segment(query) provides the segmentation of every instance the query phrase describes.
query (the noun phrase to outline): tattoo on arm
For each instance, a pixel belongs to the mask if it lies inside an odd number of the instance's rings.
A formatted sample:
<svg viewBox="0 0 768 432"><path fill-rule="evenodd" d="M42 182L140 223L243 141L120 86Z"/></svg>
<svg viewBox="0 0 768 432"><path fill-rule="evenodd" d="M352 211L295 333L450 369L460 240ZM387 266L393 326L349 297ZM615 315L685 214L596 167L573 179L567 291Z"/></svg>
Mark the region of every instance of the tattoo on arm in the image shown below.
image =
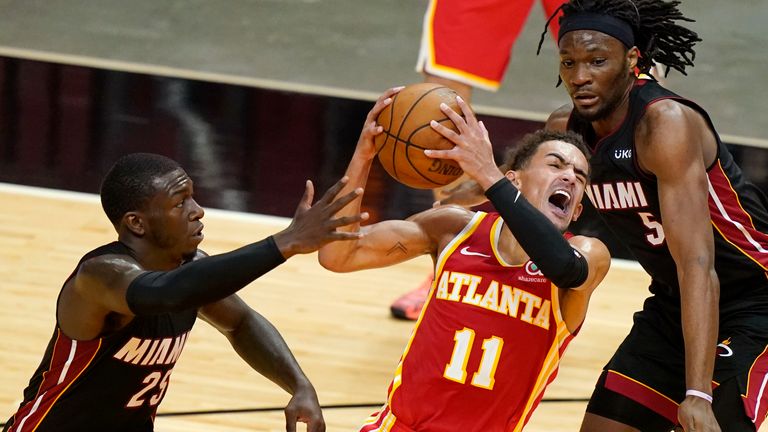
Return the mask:
<svg viewBox="0 0 768 432"><path fill-rule="evenodd" d="M408 252L407 248L401 243L397 242L394 246L387 251L387 256L388 256L394 253L399 252L403 254L407 254Z"/></svg>

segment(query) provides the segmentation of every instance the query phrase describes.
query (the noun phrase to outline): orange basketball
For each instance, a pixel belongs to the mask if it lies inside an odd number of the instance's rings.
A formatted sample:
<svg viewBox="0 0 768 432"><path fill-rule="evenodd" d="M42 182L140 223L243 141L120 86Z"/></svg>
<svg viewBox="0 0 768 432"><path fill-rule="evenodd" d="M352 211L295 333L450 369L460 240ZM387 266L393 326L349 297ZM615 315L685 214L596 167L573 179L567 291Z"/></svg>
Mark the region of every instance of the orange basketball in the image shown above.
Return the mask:
<svg viewBox="0 0 768 432"><path fill-rule="evenodd" d="M430 83L420 83L407 86L394 96L392 103L383 110L378 117L377 123L383 127L383 132L375 137L375 142L378 158L384 168L393 178L410 187L422 189L431 189L448 184L462 175L463 171L455 161L444 159L433 159L424 155L423 150L428 149L444 150L452 148L454 144L432 129L429 122L434 119L447 127L456 131L455 125L439 108L440 103L445 103L459 114L461 112L456 102L456 92L442 85Z"/></svg>

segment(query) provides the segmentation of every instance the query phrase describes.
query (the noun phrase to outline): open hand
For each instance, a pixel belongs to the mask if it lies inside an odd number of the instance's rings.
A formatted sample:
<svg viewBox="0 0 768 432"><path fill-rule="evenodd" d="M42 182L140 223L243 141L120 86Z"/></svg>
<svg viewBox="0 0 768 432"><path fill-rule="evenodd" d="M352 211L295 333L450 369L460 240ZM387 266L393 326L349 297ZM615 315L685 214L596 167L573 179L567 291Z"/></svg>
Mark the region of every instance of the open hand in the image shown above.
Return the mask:
<svg viewBox="0 0 768 432"><path fill-rule="evenodd" d="M373 138L383 132L383 127L377 124L376 120L381 112L392 103L394 95L404 88L403 86L391 88L385 91L377 100L373 107L369 112L364 123L357 145L356 152L361 156L371 160L376 154L376 150Z"/></svg>
<svg viewBox="0 0 768 432"><path fill-rule="evenodd" d="M431 121L431 127L456 145L451 150L424 150L425 155L429 157L449 159L456 161L467 175L471 177L485 190L503 177L501 173L494 162L492 145L490 141L488 132L483 123L478 121L469 106L461 97L457 97L457 102L464 118L445 104L441 104L440 108L457 127L459 134L435 121Z"/></svg>
<svg viewBox="0 0 768 432"><path fill-rule="evenodd" d="M293 219L288 228L274 235L274 239L283 256L287 258L295 254L312 253L329 242L341 240L358 240L362 235L359 231L351 232L345 232L337 231L337 228L360 222L368 217L368 213L361 213L354 215L335 218L335 215L363 192L362 188L358 188L337 199L336 196L349 179L344 177L328 190L318 202L313 205L314 189L312 182L307 180L305 192L297 208Z"/></svg>

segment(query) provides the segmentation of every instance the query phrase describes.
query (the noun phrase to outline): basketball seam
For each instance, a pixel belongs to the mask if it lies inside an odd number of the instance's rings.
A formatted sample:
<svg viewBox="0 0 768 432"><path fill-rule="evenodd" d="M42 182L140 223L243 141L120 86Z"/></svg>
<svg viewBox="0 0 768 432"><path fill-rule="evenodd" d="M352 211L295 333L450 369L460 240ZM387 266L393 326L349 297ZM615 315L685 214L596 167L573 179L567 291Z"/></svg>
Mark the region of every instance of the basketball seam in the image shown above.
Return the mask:
<svg viewBox="0 0 768 432"><path fill-rule="evenodd" d="M398 139L408 118L418 103L429 94L440 89L445 89L448 87L440 86L431 89L425 92L416 99L411 105L401 121L399 127L393 147L392 164L393 176L399 180L397 173L397 160L395 156L398 143L403 140ZM409 142L403 141L406 147L405 148L405 159L413 166L408 154L408 148ZM392 124L392 120L390 120L390 125ZM392 105L394 107L394 99Z"/></svg>
<svg viewBox="0 0 768 432"><path fill-rule="evenodd" d="M408 145L415 147L419 149L424 150L424 148L415 144L411 143L411 137L421 130L425 128L431 126L427 125L423 125L417 128L410 134L408 138L405 142L406 144L405 155L406 159L415 172L424 179L439 186L442 184L428 177L418 169L415 165L410 159L408 152ZM437 121L440 123L451 120L446 117Z"/></svg>

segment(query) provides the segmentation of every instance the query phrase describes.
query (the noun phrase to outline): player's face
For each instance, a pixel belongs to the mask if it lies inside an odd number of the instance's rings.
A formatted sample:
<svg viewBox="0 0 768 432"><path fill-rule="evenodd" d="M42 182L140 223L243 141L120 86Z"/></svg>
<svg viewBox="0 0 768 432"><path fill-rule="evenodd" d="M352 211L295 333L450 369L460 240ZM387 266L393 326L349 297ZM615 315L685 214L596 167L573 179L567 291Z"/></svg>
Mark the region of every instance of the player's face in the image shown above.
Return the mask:
<svg viewBox="0 0 768 432"><path fill-rule="evenodd" d="M508 175L517 186L529 202L539 210L557 227L564 232L570 223L578 218L582 209L581 202L587 182L589 168L587 160L583 153L576 147L571 144L561 141L547 141L539 146L526 167Z"/></svg>
<svg viewBox="0 0 768 432"><path fill-rule="evenodd" d="M200 219L204 216L204 211L196 202L193 197L193 182L181 168L155 179L154 182L157 192L150 201L146 212L148 225L146 236L155 245L171 256L178 256L184 259L190 259L194 257L197 251L197 247L204 238L202 231L203 225Z"/></svg>
<svg viewBox="0 0 768 432"><path fill-rule="evenodd" d="M589 30L577 30L566 33L559 43L560 63L559 70L560 76L572 100L575 111L587 121L596 121L605 119L612 114L627 96L633 81L637 50L633 49L628 51L619 40L600 32Z"/></svg>

